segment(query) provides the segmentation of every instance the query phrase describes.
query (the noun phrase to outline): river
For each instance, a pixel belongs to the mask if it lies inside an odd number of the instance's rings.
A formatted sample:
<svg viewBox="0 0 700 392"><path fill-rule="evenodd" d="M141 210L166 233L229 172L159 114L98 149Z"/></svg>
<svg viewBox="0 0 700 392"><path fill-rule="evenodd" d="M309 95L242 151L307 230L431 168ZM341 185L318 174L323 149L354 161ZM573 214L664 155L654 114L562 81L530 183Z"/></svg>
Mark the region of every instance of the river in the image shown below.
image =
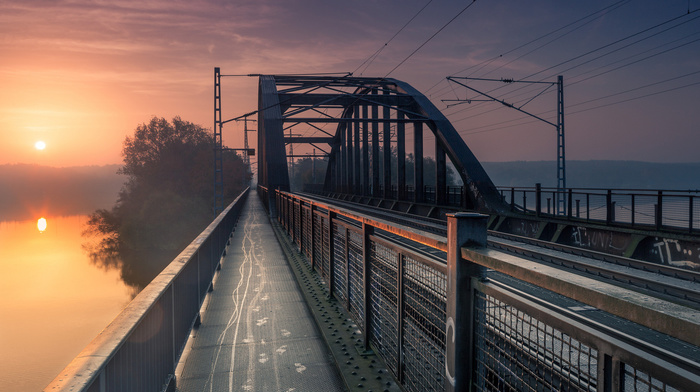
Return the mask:
<svg viewBox="0 0 700 392"><path fill-rule="evenodd" d="M82 246L85 240L81 235L87 221L87 215L77 215L62 217L46 217L46 228L42 233L39 229L38 220L16 221L0 221L0 384L3 391L40 391L58 375L61 370L128 304L132 297L133 290L121 281L118 270L105 270L92 264Z"/></svg>

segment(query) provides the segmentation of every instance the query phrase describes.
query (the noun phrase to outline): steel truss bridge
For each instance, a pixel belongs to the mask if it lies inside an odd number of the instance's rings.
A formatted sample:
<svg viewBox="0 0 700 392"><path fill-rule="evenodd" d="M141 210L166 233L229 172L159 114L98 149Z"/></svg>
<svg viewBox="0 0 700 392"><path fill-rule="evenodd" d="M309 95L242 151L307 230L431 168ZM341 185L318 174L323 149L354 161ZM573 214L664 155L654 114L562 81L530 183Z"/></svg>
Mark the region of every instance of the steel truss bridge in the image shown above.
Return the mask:
<svg viewBox="0 0 700 392"><path fill-rule="evenodd" d="M365 197L422 203L426 201L426 185L434 190L433 205L446 205L448 200L447 157L451 161L463 186L459 196L461 209L497 212L504 209L502 198L481 165L448 120L425 96L406 83L393 79L377 78L287 76L261 76L259 85L258 146L260 156L258 183L270 189L289 190L286 144L311 144L328 153L328 165L323 186L323 192L350 194ZM435 184L424 184L424 156L435 156ZM407 179L407 136L412 140L413 178ZM308 136L286 136L285 131L302 127L313 132ZM429 152L425 147L426 132L431 134L432 145ZM392 160L392 149L397 157Z"/></svg>
<svg viewBox="0 0 700 392"><path fill-rule="evenodd" d="M425 97L406 83L394 79L323 76L259 76L257 193L274 225L294 252L305 278L302 291L318 282L309 298L324 309L316 321L321 328L332 317L326 308L340 308L343 324L350 319L355 352L334 332L328 344L351 390L383 389L413 391L700 391L700 276L696 267L699 251L697 194L676 192L626 192L593 190L497 188L451 124ZM200 321L200 312L246 200L247 191L227 208L109 327L69 365L46 390L118 391L172 390L176 383L175 370L192 327ZM305 192L290 192L288 144L309 144L324 152L328 163L324 183ZM425 185L425 156L435 155L435 182ZM362 370L347 355L370 356L380 362ZM458 186L447 184L448 157L462 184ZM566 210L551 212L551 200L566 200ZM412 147L413 169L409 170L407 146ZM382 369L387 369L393 381L386 384ZM431 139L431 155L423 146ZM154 338L144 343L144 331Z"/></svg>

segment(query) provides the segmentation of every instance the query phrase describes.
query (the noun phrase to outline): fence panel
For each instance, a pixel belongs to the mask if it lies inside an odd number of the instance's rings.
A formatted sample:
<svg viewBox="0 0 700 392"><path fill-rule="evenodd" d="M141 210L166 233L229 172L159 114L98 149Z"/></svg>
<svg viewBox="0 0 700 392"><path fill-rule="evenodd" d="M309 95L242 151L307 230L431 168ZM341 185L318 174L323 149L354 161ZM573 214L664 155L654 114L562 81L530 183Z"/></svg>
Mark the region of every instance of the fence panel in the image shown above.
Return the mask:
<svg viewBox="0 0 700 392"><path fill-rule="evenodd" d="M398 310L400 294L398 290L398 261L399 255L395 250L380 243L373 238L370 251L370 291L371 315L370 322L372 343L379 355L383 357L389 369L398 377L400 364L399 351L400 344L399 339L399 317Z"/></svg>
<svg viewBox="0 0 700 392"><path fill-rule="evenodd" d="M434 391L453 390L455 385L446 373L448 340L454 333L473 342L468 374L456 373L479 391L590 391L615 390L664 391L695 390L700 386L699 366L690 370L680 369L688 362L668 363L654 355L656 348L636 340L632 343L608 335L605 328L582 323L582 318L572 319L574 313L550 304L544 299L510 288L504 282L474 277L470 279L474 294L473 326L449 329L447 319L448 295L447 264L435 256L436 252L419 250L423 246L413 243L416 233L394 227L391 234L382 230L379 223L318 202L315 208L327 208L326 212L319 214L320 235L314 233L313 240L323 244L311 244L315 250L320 246L323 257L321 272L333 295L346 310L405 391ZM572 194L571 200L584 200L585 214L609 219L606 207L616 205L615 220L630 220L642 209L637 200L647 201L638 195L605 193ZM523 261L501 259L462 247L459 261L509 274L516 280ZM423 241L444 253L449 245L432 242L426 237ZM696 215L694 200L685 198L688 208ZM367 249L362 249L365 243L360 226L368 230ZM543 285L555 294L566 296L566 292ZM467 307L457 312L470 312Z"/></svg>
<svg viewBox="0 0 700 392"><path fill-rule="evenodd" d="M446 316L446 272L436 270L412 257L406 256L403 260L404 308L403 349L404 377L406 390L413 391L444 390L445 382L445 352L446 338L445 334Z"/></svg>

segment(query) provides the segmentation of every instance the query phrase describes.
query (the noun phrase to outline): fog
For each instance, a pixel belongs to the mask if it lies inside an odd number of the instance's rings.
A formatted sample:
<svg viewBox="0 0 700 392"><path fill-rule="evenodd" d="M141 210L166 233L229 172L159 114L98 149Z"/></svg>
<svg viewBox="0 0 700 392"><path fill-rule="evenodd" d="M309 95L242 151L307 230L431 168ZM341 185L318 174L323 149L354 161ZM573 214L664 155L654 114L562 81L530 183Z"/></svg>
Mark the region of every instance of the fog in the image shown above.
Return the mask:
<svg viewBox="0 0 700 392"><path fill-rule="evenodd" d="M99 208L110 208L116 200L122 185L127 177L116 174L121 165L89 166L58 168L45 166L24 164L13 165L0 165L0 221L35 219L40 215L62 216L88 214Z"/></svg>

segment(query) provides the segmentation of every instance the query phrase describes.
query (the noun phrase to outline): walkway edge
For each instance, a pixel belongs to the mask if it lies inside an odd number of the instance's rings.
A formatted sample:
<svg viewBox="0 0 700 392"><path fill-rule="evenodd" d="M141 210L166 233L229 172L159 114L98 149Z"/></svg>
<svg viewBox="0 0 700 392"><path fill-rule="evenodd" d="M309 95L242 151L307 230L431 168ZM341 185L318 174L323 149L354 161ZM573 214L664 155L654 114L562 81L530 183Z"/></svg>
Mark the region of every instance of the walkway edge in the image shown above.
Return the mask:
<svg viewBox="0 0 700 392"><path fill-rule="evenodd" d="M351 391L401 391L393 376L384 363L382 359L372 353L363 353L362 336L357 326L350 318L345 310L327 292L327 287L317 272L312 270L305 256L301 254L275 219L269 218L276 236L293 272L315 322L329 350L333 356L347 389Z"/></svg>

